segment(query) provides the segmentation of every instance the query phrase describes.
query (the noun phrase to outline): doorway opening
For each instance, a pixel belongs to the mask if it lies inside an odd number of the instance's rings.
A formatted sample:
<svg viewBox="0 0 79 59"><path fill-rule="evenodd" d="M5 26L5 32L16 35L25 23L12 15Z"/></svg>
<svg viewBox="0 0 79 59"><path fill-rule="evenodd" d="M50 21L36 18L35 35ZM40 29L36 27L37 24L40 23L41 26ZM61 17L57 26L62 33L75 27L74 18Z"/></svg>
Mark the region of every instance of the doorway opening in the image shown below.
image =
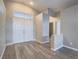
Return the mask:
<svg viewBox="0 0 79 59"><path fill-rule="evenodd" d="M49 36L50 38L53 34L53 22L50 22L49 25Z"/></svg>

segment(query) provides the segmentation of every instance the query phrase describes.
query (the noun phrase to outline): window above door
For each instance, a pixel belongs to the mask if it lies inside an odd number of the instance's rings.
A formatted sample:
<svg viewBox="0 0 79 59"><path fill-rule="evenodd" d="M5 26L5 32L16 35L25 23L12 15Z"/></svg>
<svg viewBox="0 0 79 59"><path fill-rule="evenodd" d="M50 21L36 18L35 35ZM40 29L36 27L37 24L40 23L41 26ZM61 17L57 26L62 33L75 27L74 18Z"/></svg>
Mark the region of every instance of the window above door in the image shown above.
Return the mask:
<svg viewBox="0 0 79 59"><path fill-rule="evenodd" d="M28 20L32 19L32 15L28 14L29 13L17 12L13 12L13 16L16 17L28 19L30 19Z"/></svg>

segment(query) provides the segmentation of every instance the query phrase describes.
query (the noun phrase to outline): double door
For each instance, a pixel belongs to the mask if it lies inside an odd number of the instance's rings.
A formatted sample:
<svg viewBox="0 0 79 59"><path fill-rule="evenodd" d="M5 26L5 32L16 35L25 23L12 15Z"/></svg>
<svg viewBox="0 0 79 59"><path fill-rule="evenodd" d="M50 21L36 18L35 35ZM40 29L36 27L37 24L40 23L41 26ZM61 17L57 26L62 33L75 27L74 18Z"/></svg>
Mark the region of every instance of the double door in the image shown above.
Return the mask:
<svg viewBox="0 0 79 59"><path fill-rule="evenodd" d="M33 22L32 18L28 19L21 18L17 17L14 17L13 22L13 43L25 42L33 40Z"/></svg>

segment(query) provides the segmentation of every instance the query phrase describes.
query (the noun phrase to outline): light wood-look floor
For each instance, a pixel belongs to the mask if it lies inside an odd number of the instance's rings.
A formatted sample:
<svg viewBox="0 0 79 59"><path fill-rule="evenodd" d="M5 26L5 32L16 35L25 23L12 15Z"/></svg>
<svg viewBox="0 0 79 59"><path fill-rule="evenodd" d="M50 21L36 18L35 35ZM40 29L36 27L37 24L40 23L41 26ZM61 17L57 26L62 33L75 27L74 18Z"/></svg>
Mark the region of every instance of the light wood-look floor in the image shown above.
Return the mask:
<svg viewBox="0 0 79 59"><path fill-rule="evenodd" d="M2 59L78 59L77 56L77 52L70 50L66 48L64 48L64 47L59 50L55 52L54 53L51 49L50 51L50 48L48 44L41 44L34 42L29 42L27 43L21 43L13 45L7 47Z"/></svg>

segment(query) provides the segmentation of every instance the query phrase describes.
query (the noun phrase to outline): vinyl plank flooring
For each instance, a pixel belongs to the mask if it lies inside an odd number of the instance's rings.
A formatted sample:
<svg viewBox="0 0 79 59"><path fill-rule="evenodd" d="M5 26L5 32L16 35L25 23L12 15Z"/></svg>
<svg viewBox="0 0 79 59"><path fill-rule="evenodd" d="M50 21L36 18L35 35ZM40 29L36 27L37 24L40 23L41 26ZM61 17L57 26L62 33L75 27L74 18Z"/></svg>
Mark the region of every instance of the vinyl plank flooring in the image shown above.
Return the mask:
<svg viewBox="0 0 79 59"><path fill-rule="evenodd" d="M50 49L49 44L40 44L36 42L26 42L28 43L24 42L26 43L13 44L15 45L7 46L7 47L4 54L2 59L78 59L78 53L76 52L63 47L64 48L62 48L55 52Z"/></svg>
<svg viewBox="0 0 79 59"><path fill-rule="evenodd" d="M7 47L5 51L2 59L16 59L16 55L15 51L14 46L11 46Z"/></svg>

